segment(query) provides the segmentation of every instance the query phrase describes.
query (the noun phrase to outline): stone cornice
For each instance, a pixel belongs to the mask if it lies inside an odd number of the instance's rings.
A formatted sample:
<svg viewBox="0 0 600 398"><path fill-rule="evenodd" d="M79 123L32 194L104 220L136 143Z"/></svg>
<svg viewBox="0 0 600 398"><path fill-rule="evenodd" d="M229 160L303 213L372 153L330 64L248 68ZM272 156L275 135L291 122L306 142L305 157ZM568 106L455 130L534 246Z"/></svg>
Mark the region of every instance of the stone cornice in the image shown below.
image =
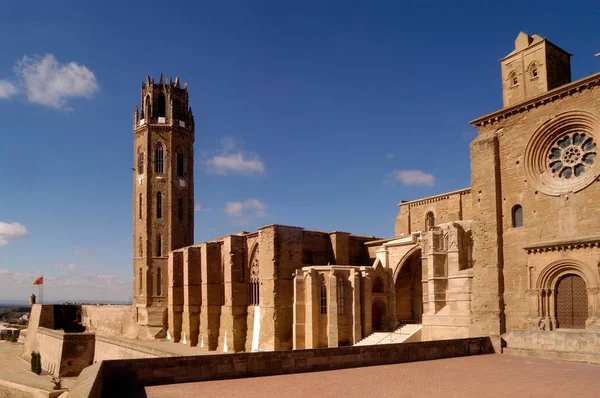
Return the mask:
<svg viewBox="0 0 600 398"><path fill-rule="evenodd" d="M593 87L600 84L600 72L559 87L541 95L512 106L506 107L478 118L471 121L470 124L477 128L496 123L502 119L506 119L512 116L555 101Z"/></svg>
<svg viewBox="0 0 600 398"><path fill-rule="evenodd" d="M527 251L528 254L572 250L583 248L587 248L600 247L600 234L595 236L589 236L566 240L557 240L542 242L522 247Z"/></svg>
<svg viewBox="0 0 600 398"><path fill-rule="evenodd" d="M399 203L398 206L404 206L408 205L410 207L417 206L423 204L435 202L443 200L449 199L449 197L458 194L463 195L467 194L471 192L471 187L440 194L424 198L414 200L410 201L404 201Z"/></svg>

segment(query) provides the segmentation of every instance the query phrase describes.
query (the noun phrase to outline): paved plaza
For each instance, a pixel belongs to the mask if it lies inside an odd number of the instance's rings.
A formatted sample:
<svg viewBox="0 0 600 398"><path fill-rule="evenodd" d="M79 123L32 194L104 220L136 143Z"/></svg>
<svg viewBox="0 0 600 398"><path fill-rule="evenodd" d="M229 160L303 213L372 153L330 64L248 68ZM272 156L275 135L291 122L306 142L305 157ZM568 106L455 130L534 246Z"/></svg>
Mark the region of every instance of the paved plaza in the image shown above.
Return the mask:
<svg viewBox="0 0 600 398"><path fill-rule="evenodd" d="M390 365L288 375L155 386L146 388L147 397L255 397L345 397L503 397L589 397L598 396L600 389L600 366L587 364L493 354L487 355Z"/></svg>

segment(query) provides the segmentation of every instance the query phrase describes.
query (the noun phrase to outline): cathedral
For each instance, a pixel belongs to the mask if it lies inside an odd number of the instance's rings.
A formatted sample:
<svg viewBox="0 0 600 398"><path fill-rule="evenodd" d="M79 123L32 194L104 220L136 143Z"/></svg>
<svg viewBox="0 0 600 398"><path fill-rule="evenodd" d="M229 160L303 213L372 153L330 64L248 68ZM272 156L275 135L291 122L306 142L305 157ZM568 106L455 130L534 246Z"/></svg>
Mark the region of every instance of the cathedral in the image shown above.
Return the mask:
<svg viewBox="0 0 600 398"><path fill-rule="evenodd" d="M150 337L165 338L205 350L227 352L301 349L385 342L422 341L468 337L490 336L496 348L532 346L534 340L549 339L561 345L577 332L587 341L600 341L600 227L595 223L600 217L600 162L595 161L600 133L600 73L571 82L570 54L544 38L520 32L513 51L500 60L503 108L470 121L479 133L471 143L471 187L416 200L400 202L393 238L354 235L343 231L321 232L293 226L269 225L252 232L237 233L194 245L194 199L193 150L195 127L186 84L162 78L156 83L150 76L142 86L141 109L134 110L133 244L134 320Z"/></svg>

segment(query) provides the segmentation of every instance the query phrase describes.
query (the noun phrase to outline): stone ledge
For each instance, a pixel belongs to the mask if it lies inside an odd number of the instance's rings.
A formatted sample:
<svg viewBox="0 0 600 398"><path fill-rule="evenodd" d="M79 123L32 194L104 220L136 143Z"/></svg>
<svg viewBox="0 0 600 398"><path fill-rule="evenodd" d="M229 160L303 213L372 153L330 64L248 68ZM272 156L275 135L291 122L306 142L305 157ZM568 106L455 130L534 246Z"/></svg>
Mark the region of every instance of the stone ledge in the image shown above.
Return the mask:
<svg viewBox="0 0 600 398"><path fill-rule="evenodd" d="M539 253L553 251L560 251L591 247L600 247L600 235L593 236L586 236L578 238L564 240L566 239L547 241L525 246L523 248L529 254L534 253Z"/></svg>
<svg viewBox="0 0 600 398"><path fill-rule="evenodd" d="M516 348L511 348L505 347L502 351L503 354L531 357L545 359L551 359L568 361L600 364L600 354L588 353L581 353L561 351L534 349Z"/></svg>

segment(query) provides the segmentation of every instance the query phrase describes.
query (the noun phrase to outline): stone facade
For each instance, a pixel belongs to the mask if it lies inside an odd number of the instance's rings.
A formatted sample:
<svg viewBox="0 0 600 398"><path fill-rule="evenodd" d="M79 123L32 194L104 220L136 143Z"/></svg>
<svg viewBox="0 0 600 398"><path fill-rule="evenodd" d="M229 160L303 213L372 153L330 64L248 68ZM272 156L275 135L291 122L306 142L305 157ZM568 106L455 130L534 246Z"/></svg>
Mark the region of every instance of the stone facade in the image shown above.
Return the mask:
<svg viewBox="0 0 600 398"><path fill-rule="evenodd" d="M278 225L266 226L253 233L242 233L170 251L167 264L168 333L173 342L183 342L210 350L245 351L333 347L355 344L375 331L392 332L406 323L422 324L419 336L423 340L489 336L499 350L503 333L524 330L549 331L578 327L588 334L600 330L600 230L597 226L600 166L596 158L596 145L600 138L600 73L571 83L570 54L541 37L520 33L515 42L515 50L500 60L504 108L470 122L479 132L470 145L472 167L470 188L402 203L395 223L395 238L386 239L359 237L343 232L325 233ZM185 242L178 240L168 248L173 249ZM185 141L191 154L192 139ZM164 231L165 236L175 236L176 232Z"/></svg>

